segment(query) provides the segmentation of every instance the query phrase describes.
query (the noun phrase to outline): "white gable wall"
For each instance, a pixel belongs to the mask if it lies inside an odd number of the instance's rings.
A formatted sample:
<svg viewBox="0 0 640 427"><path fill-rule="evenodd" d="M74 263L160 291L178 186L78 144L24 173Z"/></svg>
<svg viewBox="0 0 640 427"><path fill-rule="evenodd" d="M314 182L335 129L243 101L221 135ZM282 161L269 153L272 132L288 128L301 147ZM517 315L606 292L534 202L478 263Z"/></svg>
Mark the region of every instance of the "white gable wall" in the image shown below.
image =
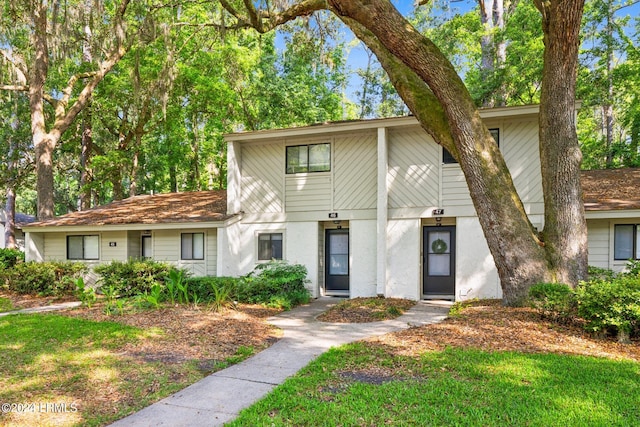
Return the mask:
<svg viewBox="0 0 640 427"><path fill-rule="evenodd" d="M501 293L497 274L459 165L442 163L442 150L412 118L393 119L234 135L227 136L232 153L229 159L229 171L239 162L241 173L239 189L233 189L233 178L228 197L239 194L239 201L229 200L229 206L237 206L244 214L238 225L226 230L224 240L229 259L238 264L225 270L244 274L256 265L256 231L273 227L285 230L285 258L292 262L305 259L313 282L314 292L323 286L324 228L333 221L328 214L337 214L342 227L348 227L350 234L350 296L370 296L382 292L387 296L420 299L422 294L422 229L425 224L435 225L434 209L444 209L443 222L456 226L456 299L480 297L500 297ZM543 207L537 135L536 107L516 109L495 110L483 113L488 127L499 129L501 150L512 173L515 185L534 223L541 226ZM285 174L286 146L319 143L331 142L331 172L292 174ZM380 241L381 232L385 239Z"/></svg>

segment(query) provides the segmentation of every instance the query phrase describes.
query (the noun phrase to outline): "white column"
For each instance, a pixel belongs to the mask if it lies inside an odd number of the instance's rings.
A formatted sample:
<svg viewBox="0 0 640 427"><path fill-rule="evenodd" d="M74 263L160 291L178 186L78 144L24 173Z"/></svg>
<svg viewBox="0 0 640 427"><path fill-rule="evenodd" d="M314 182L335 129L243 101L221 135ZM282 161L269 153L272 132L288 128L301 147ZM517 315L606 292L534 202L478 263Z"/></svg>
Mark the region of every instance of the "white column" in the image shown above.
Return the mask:
<svg viewBox="0 0 640 427"><path fill-rule="evenodd" d="M376 290L378 295L386 295L387 269L387 232L388 210L388 187L387 182L388 160L388 133L386 128L378 128L377 149L377 253L377 288Z"/></svg>
<svg viewBox="0 0 640 427"><path fill-rule="evenodd" d="M238 213L241 209L241 175L240 171L241 153L240 144L237 142L231 141L227 143L227 214L233 214Z"/></svg>

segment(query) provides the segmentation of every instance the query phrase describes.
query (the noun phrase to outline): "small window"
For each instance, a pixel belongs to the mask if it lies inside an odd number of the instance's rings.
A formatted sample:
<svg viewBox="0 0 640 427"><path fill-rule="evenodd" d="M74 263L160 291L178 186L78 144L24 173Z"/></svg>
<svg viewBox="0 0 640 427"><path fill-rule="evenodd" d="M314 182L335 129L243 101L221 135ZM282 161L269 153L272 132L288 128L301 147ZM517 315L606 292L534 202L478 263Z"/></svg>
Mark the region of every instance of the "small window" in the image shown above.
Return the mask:
<svg viewBox="0 0 640 427"><path fill-rule="evenodd" d="M283 233L264 233L258 235L258 260L268 260L275 259L279 260L283 259Z"/></svg>
<svg viewBox="0 0 640 427"><path fill-rule="evenodd" d="M290 174L312 172L325 172L330 171L331 167L330 162L331 152L329 143L323 143L321 144L304 145L290 146L286 147L286 173Z"/></svg>
<svg viewBox="0 0 640 427"><path fill-rule="evenodd" d="M449 151L443 147L442 149L443 153L443 164L456 164L458 163ZM499 146L500 144L499 129L495 128L496 129L489 129L490 132L498 145Z"/></svg>
<svg viewBox="0 0 640 427"><path fill-rule="evenodd" d="M614 259L619 260L640 259L640 248L638 244L640 229L639 225L632 225L622 224L620 225L615 225L614 230Z"/></svg>
<svg viewBox="0 0 640 427"><path fill-rule="evenodd" d="M99 236L95 235L77 235L75 236L67 236L67 259L72 260L99 260Z"/></svg>
<svg viewBox="0 0 640 427"><path fill-rule="evenodd" d="M181 260L204 260L204 233L181 233Z"/></svg>

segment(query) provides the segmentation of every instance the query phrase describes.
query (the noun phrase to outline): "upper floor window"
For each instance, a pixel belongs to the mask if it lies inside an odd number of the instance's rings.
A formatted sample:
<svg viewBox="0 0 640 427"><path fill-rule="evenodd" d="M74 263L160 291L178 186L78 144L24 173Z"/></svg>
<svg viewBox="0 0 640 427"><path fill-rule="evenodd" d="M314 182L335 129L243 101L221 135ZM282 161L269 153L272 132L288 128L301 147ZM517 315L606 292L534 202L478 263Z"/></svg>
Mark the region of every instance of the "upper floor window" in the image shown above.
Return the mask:
<svg viewBox="0 0 640 427"><path fill-rule="evenodd" d="M204 260L204 233L181 233L181 260Z"/></svg>
<svg viewBox="0 0 640 427"><path fill-rule="evenodd" d="M74 236L67 236L67 259L72 260L99 260L99 235L76 235Z"/></svg>
<svg viewBox="0 0 640 427"><path fill-rule="evenodd" d="M258 260L267 260L276 259L281 260L283 257L283 233L263 233L258 235Z"/></svg>
<svg viewBox="0 0 640 427"><path fill-rule="evenodd" d="M619 260L640 259L640 256L638 244L640 228L638 225L632 224L619 224L614 226L614 259Z"/></svg>
<svg viewBox="0 0 640 427"><path fill-rule="evenodd" d="M289 146L286 147L286 173L289 174L311 172L325 172L331 170L331 147L329 143Z"/></svg>
<svg viewBox="0 0 640 427"><path fill-rule="evenodd" d="M443 157L443 164L456 164L458 163L449 151L443 147L442 149ZM496 129L489 129L490 132L498 145L499 146L500 144L499 129L495 128Z"/></svg>

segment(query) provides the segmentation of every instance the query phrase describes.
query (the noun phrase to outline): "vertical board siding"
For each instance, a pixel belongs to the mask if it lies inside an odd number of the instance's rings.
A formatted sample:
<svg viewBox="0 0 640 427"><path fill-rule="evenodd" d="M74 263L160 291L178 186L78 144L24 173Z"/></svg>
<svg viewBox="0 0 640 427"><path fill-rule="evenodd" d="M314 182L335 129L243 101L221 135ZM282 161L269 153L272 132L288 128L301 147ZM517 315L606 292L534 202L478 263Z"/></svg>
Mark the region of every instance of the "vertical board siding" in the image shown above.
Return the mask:
<svg viewBox="0 0 640 427"><path fill-rule="evenodd" d="M266 212L282 212L283 205L282 186L282 176L284 172L284 152L281 144L267 144L265 145L247 145L242 148L241 167L242 172L241 185L241 202L242 210L253 213Z"/></svg>
<svg viewBox="0 0 640 427"><path fill-rule="evenodd" d="M542 183L539 152L538 135L538 123L534 120L524 121L508 122L501 128L500 139L501 137L500 148L511 173L513 181L523 203L543 203Z"/></svg>
<svg viewBox="0 0 640 427"><path fill-rule="evenodd" d="M412 131L390 132L388 172L389 206L395 208L422 206L438 206L438 180L439 148L424 131L417 129Z"/></svg>
<svg viewBox="0 0 640 427"><path fill-rule="evenodd" d="M333 150L334 156L332 168L334 169L334 209L375 209L377 201L377 143L374 134L369 132L360 134L346 136L335 141Z"/></svg>
<svg viewBox="0 0 640 427"><path fill-rule="evenodd" d="M326 210L330 210L332 206L331 199L332 187L331 172L319 172L315 173L291 174L286 176L285 180L286 208L286 212L297 212Z"/></svg>
<svg viewBox="0 0 640 427"><path fill-rule="evenodd" d="M587 220L588 238L588 264L592 266L603 268L612 268L609 264L610 258L614 257L610 253L610 226L608 220Z"/></svg>

